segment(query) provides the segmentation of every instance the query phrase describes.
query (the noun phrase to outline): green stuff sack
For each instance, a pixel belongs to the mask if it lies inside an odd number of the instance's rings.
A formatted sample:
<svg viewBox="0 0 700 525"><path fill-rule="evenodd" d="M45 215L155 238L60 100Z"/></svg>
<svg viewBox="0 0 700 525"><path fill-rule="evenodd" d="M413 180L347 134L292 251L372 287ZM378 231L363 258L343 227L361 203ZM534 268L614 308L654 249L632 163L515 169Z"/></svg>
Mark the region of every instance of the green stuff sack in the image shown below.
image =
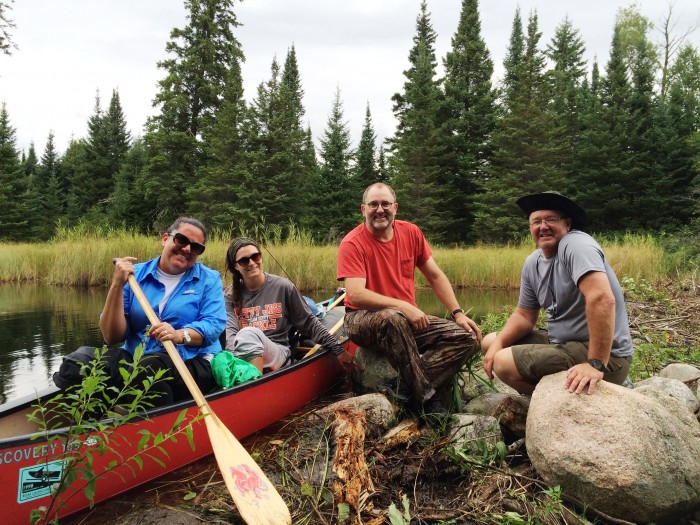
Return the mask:
<svg viewBox="0 0 700 525"><path fill-rule="evenodd" d="M222 351L215 355L211 362L212 371L217 384L221 387L225 389L244 382L260 377L262 374L254 365L246 361L236 358L230 351Z"/></svg>

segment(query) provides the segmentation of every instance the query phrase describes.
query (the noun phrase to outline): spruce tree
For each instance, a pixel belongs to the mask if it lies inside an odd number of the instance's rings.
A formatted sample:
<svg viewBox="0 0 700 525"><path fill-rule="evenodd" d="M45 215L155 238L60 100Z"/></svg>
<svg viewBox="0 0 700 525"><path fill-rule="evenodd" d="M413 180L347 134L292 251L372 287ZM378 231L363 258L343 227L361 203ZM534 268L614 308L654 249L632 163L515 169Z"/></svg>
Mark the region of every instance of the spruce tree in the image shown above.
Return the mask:
<svg viewBox="0 0 700 525"><path fill-rule="evenodd" d="M523 27L522 19L519 5L516 9L511 28L509 43L503 65L505 71L501 89L502 99L505 109L509 111L510 105L510 101L514 95L513 91L518 83L518 74L520 66L525 50L525 37Z"/></svg>
<svg viewBox="0 0 700 525"><path fill-rule="evenodd" d="M353 178L355 182L355 190L356 194L361 194L366 187L378 181L379 176L376 159L376 135L373 128L369 103L367 103L364 123L359 144L355 156L354 174Z"/></svg>
<svg viewBox="0 0 700 525"><path fill-rule="evenodd" d="M35 201L36 209L41 215L41 220L34 223L34 237L40 239L47 239L54 235L57 224L63 217L65 211L66 201L60 187L61 178L60 173L61 168L59 155L55 147L53 131L50 130L40 164L37 170L35 182L36 186L32 193L38 197Z"/></svg>
<svg viewBox="0 0 700 525"><path fill-rule="evenodd" d="M21 164L27 186L27 199L26 203L29 211L28 220L28 226L32 240L37 237L36 232L37 226L44 225L41 209L40 200L46 190L46 185L41 183L38 179L39 164L34 143L35 142L31 141L26 155L22 152Z"/></svg>
<svg viewBox="0 0 700 525"><path fill-rule="evenodd" d="M564 151L560 128L549 104L551 93L544 74L544 56L538 45L541 37L536 12L529 16L525 51L513 75L515 82L510 88L509 111L500 121L493 135L494 155L480 200L474 228L480 239L491 242L522 237L524 220L515 202L521 195L548 190L562 190L564 186L564 174L561 167Z"/></svg>
<svg viewBox="0 0 700 525"><path fill-rule="evenodd" d="M162 227L187 210L186 192L194 184L197 167L206 163L202 138L208 135L223 102L228 76L235 62L244 59L239 44L232 31L239 25L233 10L234 0L185 0L188 22L185 27L173 29L166 47L169 57L158 64L167 74L159 83L160 89L153 100L160 113L149 119L144 139L148 150L148 165L145 175L145 199L154 210L158 226Z"/></svg>
<svg viewBox="0 0 700 525"><path fill-rule="evenodd" d="M393 184L401 210L401 217L417 223L429 238L437 242L446 241L446 229L452 219L445 205L450 197L449 176L441 170L445 152L445 144L441 136L443 121L441 111L444 106L444 98L436 72L437 65L434 47L436 36L424 0L416 22L416 33L413 39L414 44L409 53L410 68L403 73L406 78L403 92L394 95L394 114L398 121L395 136L389 140L391 154L389 161Z"/></svg>
<svg viewBox="0 0 700 525"><path fill-rule="evenodd" d="M272 63L270 80L259 86L257 96L251 107L250 141L248 170L260 183L241 188L241 193L247 201L256 203L251 211L256 215L250 218L267 225L285 226L291 223L300 224L305 204L304 199L308 191L311 174L306 168L313 169L309 162L308 134L301 121L304 111L301 101L303 97L294 48L290 48L282 72L276 59Z"/></svg>
<svg viewBox="0 0 700 525"><path fill-rule="evenodd" d="M85 139L74 139L70 141L64 154L61 159L63 179L67 186L66 203L66 220L69 225L73 225L77 224L86 217L85 198L86 188L89 184L90 178L89 145Z"/></svg>
<svg viewBox="0 0 700 525"><path fill-rule="evenodd" d="M148 161L146 148L141 138L134 141L121 162L119 171L116 175L114 189L110 200L109 217L110 223L123 228L148 234L149 228L155 218L153 214L154 210L149 207L147 202L142 198L144 191L144 172Z"/></svg>
<svg viewBox="0 0 700 525"><path fill-rule="evenodd" d="M361 197L356 194L354 185L351 178L350 161L353 155L351 148L349 129L345 121L339 87L337 88L326 128L321 139L319 181L313 198L314 232L326 242L336 242L358 223L357 204Z"/></svg>
<svg viewBox="0 0 700 525"><path fill-rule="evenodd" d="M692 137L700 131L700 52L689 44L680 49L668 73L668 90L666 98L656 102L659 117L655 121L653 141L657 144L663 144L665 154L660 160L660 169L666 176L662 190L664 201L663 209L666 220L676 222L680 225L688 225L695 211L695 201L697 197L693 192L693 180L698 172L693 165L700 154L699 143L693 142Z"/></svg>
<svg viewBox="0 0 700 525"><path fill-rule="evenodd" d="M248 169L247 149L248 145L247 129L248 109L243 96L243 87L240 64L235 61L229 74L221 108L217 112L215 121L205 138L206 140L208 162L197 169L197 182L188 189L189 208L196 211L198 217L209 226L226 230L250 222L250 203L247 198L246 188L254 184Z"/></svg>
<svg viewBox="0 0 700 525"><path fill-rule="evenodd" d="M19 153L16 148L16 139L15 130L11 125L8 111L4 102L0 108L0 210L0 237L7 240L25 240L30 234L29 212L28 205L28 181L20 161Z"/></svg>
<svg viewBox="0 0 700 525"><path fill-rule="evenodd" d="M476 194L484 177L484 171L491 159L491 138L496 122L496 103L497 93L492 84L493 66L490 54L482 37L477 0L463 0L460 19L457 30L452 39L452 46L444 61L446 75L444 83L446 120L443 125L442 135L445 145L443 172L450 188L450 196L444 204L450 216L446 225L445 237L452 241L465 241L471 238L470 233L473 223L474 206Z"/></svg>
<svg viewBox="0 0 700 525"><path fill-rule="evenodd" d="M546 49L546 55L551 61L553 66L547 73L552 95L552 109L555 117L564 134L562 138L565 149L562 168L569 183L569 187L576 186L576 152L579 146L581 130L582 104L582 82L585 76L585 61L583 57L585 46L578 30L573 28L571 21L567 17L556 29L553 39Z"/></svg>

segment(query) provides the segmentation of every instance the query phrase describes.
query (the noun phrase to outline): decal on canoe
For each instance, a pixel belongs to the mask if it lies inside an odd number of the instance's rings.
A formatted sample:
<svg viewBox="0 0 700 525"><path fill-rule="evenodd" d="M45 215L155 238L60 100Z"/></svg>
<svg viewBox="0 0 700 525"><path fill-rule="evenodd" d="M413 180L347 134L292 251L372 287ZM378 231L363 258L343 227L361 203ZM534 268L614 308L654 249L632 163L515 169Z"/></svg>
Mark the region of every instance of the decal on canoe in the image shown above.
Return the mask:
<svg viewBox="0 0 700 525"><path fill-rule="evenodd" d="M19 469L19 481L17 503L24 503L44 497L51 494L51 488L55 483L59 482L63 474L63 460L48 462Z"/></svg>

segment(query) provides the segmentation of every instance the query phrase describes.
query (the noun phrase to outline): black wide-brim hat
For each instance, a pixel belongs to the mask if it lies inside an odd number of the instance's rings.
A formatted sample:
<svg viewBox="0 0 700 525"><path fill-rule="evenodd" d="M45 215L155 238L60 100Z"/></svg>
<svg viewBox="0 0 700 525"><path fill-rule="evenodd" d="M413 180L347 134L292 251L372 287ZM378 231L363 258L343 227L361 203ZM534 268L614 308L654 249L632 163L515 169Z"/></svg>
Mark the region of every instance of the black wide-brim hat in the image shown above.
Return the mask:
<svg viewBox="0 0 700 525"><path fill-rule="evenodd" d="M572 220L572 228L580 230L584 229L586 225L586 214L584 210L570 199L555 191L548 191L524 196L516 201L517 205L521 208L527 217L533 212L541 210L553 210L560 211Z"/></svg>

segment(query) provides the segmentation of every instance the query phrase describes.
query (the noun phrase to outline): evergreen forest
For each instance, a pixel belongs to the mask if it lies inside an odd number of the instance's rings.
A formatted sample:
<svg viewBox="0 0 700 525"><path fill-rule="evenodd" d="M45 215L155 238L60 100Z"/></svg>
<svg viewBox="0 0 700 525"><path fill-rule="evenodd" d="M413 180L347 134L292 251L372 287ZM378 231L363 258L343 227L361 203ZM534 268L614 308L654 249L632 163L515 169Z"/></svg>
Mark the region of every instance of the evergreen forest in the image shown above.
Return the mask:
<svg viewBox="0 0 700 525"><path fill-rule="evenodd" d="M43 151L17 149L12 109L3 102L0 112L0 238L5 241L38 241L52 238L59 227L121 227L141 233L158 232L182 213L197 217L211 227L235 233L261 227L303 230L319 242L335 243L360 220L358 208L362 191L370 182L386 181L396 189L401 218L417 222L432 242L444 245L505 242L522 237L528 231L514 201L523 194L555 189L573 198L589 212L589 231L615 235L626 232L665 232L698 235L700 220L700 51L674 30L674 14L669 6L664 27L655 26L634 4L619 10L615 21L600 21L614 26L608 57L588 63L584 58L585 44L572 19L561 20L550 42L542 41L537 12L514 12L502 79L495 79L493 60L482 36L478 0L462 0L460 19L445 57L435 56L436 36L427 2L420 3L402 89L391 98L397 123L394 135L378 143L369 104L363 116L363 130L358 144L351 143L340 89L327 97L334 102L323 131L305 126L304 88L293 43L283 62L272 59L268 79L244 97L241 64L246 55L235 34L239 25L233 0L184 0L188 23L172 30L158 67L162 74L153 104L157 112L146 122L143 136L131 136L116 89L107 100L96 95L85 137L72 140L61 155L50 131ZM12 54L11 30L20 30L4 24L0 33L0 51ZM8 22L8 4L0 2L0 19ZM439 60L444 67L444 77L438 77Z"/></svg>

